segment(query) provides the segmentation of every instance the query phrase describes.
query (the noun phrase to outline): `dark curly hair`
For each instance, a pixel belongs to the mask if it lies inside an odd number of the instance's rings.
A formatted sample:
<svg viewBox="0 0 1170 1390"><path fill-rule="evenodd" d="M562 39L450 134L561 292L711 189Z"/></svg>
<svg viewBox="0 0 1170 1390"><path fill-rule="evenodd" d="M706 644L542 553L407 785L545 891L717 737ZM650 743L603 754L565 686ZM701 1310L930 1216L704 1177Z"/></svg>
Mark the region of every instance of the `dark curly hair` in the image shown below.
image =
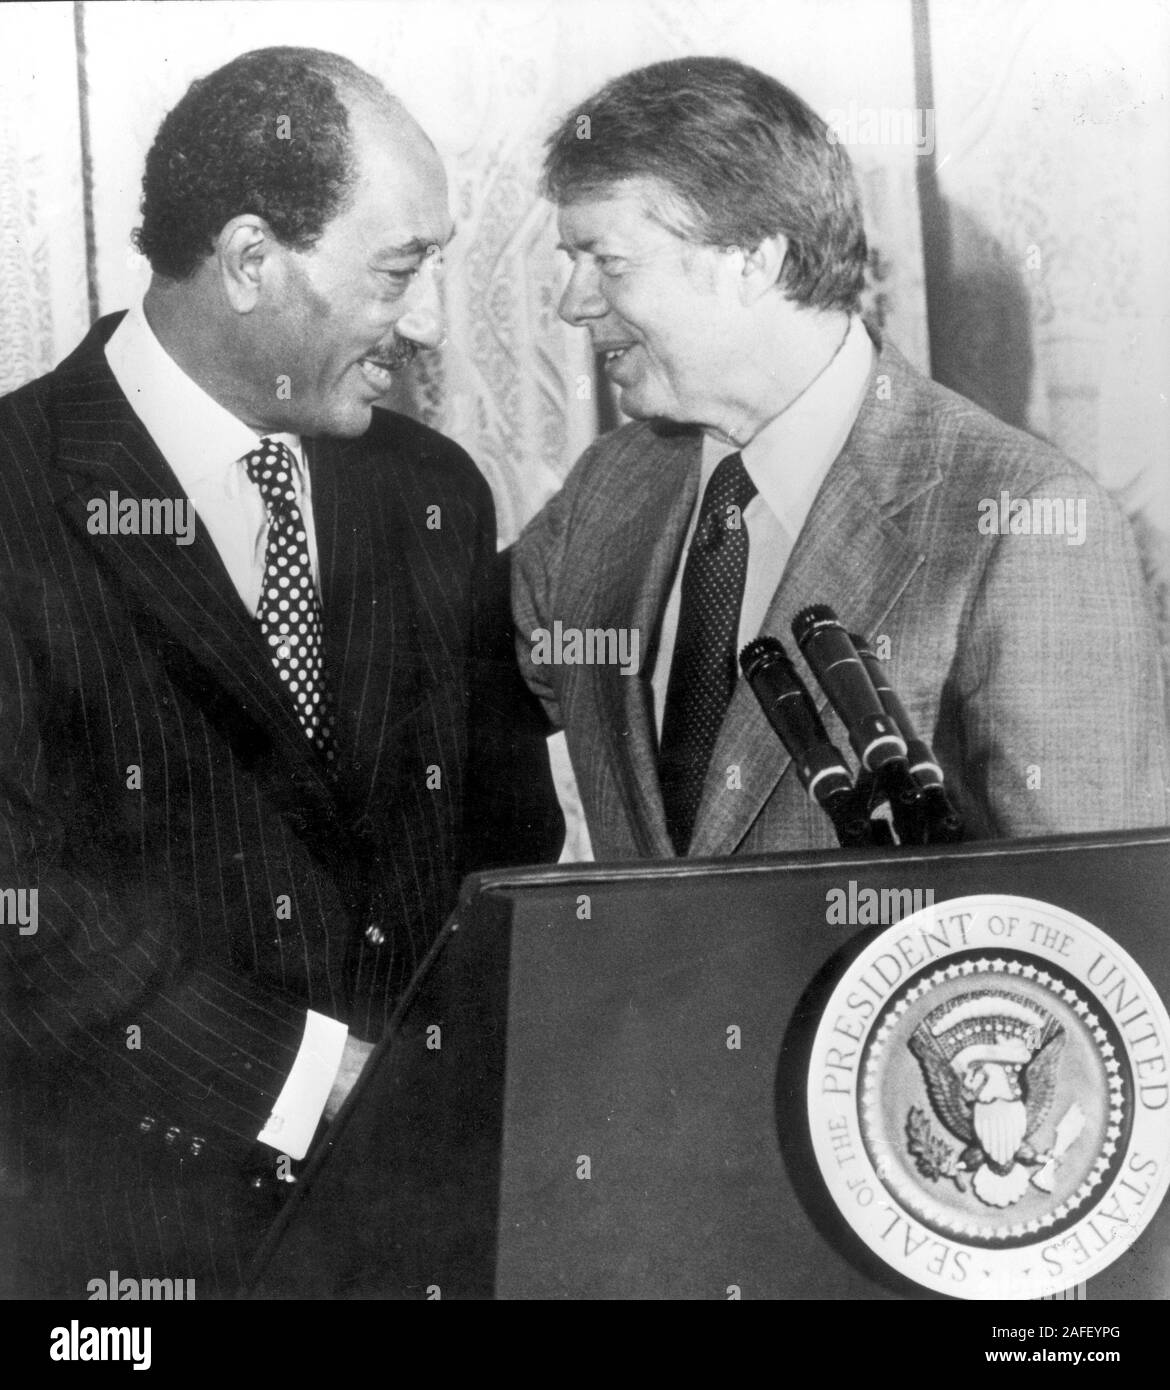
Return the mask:
<svg viewBox="0 0 1170 1390"><path fill-rule="evenodd" d="M665 194L650 214L678 236L701 244L754 249L765 238L782 232L790 244L779 284L790 300L810 307L856 309L865 281L867 249L859 195L848 154L816 113L792 91L767 74L733 59L710 57L689 57L655 63L615 78L568 113L547 141L542 186L544 194L561 205L606 191L621 179L643 178L657 182Z"/></svg>
<svg viewBox="0 0 1170 1390"><path fill-rule="evenodd" d="M299 251L311 248L332 218L345 209L357 177L345 97L358 95L383 106L397 103L374 78L342 56L314 49L274 47L248 52L194 83L162 122L146 160L141 207L142 223L131 238L157 274L176 280L187 279L212 251L219 232L234 216L250 213L263 217L279 241Z"/></svg>

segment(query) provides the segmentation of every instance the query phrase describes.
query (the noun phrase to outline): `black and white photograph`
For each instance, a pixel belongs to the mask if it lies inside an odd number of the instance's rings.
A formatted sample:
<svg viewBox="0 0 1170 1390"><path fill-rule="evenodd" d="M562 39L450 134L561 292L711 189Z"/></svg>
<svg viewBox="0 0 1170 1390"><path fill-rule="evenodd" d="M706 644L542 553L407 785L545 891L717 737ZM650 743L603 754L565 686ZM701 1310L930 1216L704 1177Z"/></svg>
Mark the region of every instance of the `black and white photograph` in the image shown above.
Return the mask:
<svg viewBox="0 0 1170 1390"><path fill-rule="evenodd" d="M840 1302L897 1321L899 1305L965 1304L963 1364L1139 1362L1130 1316L1170 1294L1170 3L1158 0L36 0L0 8L0 1300L43 1305L33 1362L110 1361L172 1373L216 1305L292 1328L293 1304L523 1300Z"/></svg>

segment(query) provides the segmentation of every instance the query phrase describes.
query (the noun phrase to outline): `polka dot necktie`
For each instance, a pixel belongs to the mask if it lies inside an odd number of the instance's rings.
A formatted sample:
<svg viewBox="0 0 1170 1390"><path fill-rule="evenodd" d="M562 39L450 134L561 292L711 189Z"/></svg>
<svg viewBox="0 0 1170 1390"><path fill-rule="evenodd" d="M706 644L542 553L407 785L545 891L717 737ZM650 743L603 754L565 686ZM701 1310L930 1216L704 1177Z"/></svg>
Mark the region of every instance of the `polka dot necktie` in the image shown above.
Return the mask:
<svg viewBox="0 0 1170 1390"><path fill-rule="evenodd" d="M748 534L741 515L757 492L738 452L721 460L708 483L683 574L679 620L664 710L659 755L659 771L668 828L678 855L687 853L707 770L737 677L737 638L748 560Z"/></svg>
<svg viewBox="0 0 1170 1390"><path fill-rule="evenodd" d="M294 457L283 443L266 438L243 459L249 476L262 493L269 519L264 575L257 619L274 667L293 703L306 735L327 762L334 761L333 718L324 667L321 610L312 570L305 528L293 484Z"/></svg>

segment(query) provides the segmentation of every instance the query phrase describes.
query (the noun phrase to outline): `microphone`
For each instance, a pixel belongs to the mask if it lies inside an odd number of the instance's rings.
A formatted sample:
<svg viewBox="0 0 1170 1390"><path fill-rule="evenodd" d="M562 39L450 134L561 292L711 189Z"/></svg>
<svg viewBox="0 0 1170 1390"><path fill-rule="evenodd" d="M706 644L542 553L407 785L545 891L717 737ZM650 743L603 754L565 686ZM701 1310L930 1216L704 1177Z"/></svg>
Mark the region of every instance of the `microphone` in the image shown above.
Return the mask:
<svg viewBox="0 0 1170 1390"><path fill-rule="evenodd" d="M928 744L917 733L899 697L892 687L884 669L864 637L851 633L851 639L885 710L899 728L907 744L907 757L911 774L923 792L924 809L928 822L928 840L933 843L956 843L963 837L962 819L946 792L943 772Z"/></svg>
<svg viewBox="0 0 1170 1390"><path fill-rule="evenodd" d="M923 796L909 769L906 743L895 720L887 713L849 635L828 605L813 605L798 612L791 628L803 655L849 734L850 742L864 769L873 775L875 790L889 801L899 839L903 843L924 843Z"/></svg>
<svg viewBox="0 0 1170 1390"><path fill-rule="evenodd" d="M739 656L740 666L766 717L793 760L800 781L813 800L819 804L832 821L842 848L875 844L874 833L864 807L859 804L851 775L843 757L830 741L812 699L781 643L772 636L758 637L744 647Z"/></svg>

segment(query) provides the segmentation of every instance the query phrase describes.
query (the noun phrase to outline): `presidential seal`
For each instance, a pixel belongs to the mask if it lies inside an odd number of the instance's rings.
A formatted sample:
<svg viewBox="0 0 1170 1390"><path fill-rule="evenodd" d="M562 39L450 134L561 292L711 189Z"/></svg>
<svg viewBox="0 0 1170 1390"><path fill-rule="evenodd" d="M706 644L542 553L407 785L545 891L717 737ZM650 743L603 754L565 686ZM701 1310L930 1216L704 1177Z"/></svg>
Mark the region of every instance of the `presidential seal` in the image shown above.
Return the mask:
<svg viewBox="0 0 1170 1390"><path fill-rule="evenodd" d="M1031 899L990 895L955 899L928 907L884 931L853 961L825 1007L814 1045L807 1084L813 1149L829 1192L852 1228L884 1261L928 1289L967 1299L1038 1298L1083 1282L1121 1256L1155 1213L1170 1183L1170 1019L1154 988L1133 960L1100 929L1063 909Z"/></svg>

